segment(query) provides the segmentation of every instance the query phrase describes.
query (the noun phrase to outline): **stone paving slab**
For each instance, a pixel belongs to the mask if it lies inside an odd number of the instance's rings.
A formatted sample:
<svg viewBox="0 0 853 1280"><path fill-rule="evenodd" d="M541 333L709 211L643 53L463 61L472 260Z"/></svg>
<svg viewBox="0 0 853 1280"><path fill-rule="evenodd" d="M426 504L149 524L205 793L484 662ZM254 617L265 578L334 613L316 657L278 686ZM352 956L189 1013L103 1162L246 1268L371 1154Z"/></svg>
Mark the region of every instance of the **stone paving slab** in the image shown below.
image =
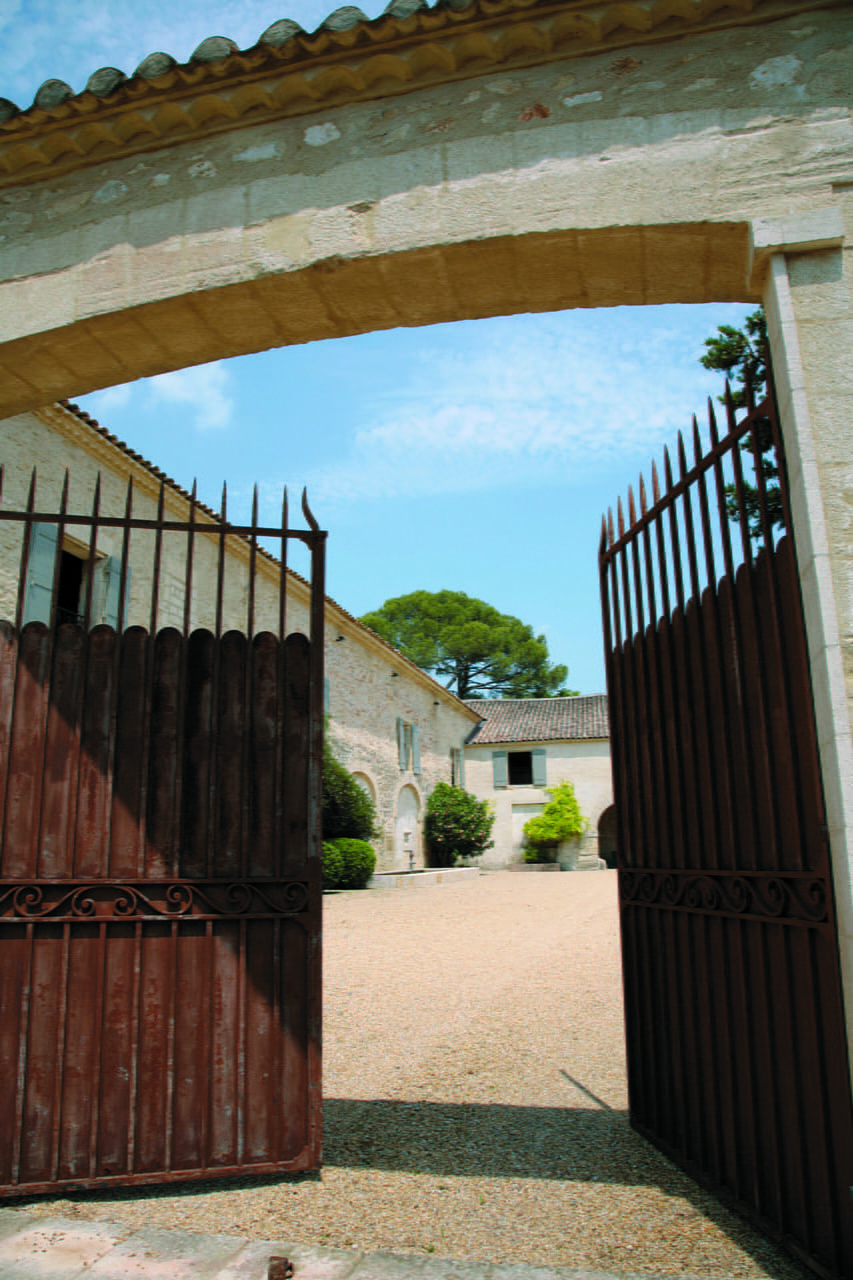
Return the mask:
<svg viewBox="0 0 853 1280"><path fill-rule="evenodd" d="M270 1256L285 1256L294 1264L294 1280L648 1280L648 1276L519 1264L496 1264L387 1253L363 1254L356 1250L331 1249L279 1241L250 1241L241 1236L200 1234L170 1230L131 1230L116 1224L61 1218L39 1219L20 1211L0 1209L0 1280L266 1280ZM678 1276L658 1276L656 1280L700 1280L683 1273Z"/></svg>

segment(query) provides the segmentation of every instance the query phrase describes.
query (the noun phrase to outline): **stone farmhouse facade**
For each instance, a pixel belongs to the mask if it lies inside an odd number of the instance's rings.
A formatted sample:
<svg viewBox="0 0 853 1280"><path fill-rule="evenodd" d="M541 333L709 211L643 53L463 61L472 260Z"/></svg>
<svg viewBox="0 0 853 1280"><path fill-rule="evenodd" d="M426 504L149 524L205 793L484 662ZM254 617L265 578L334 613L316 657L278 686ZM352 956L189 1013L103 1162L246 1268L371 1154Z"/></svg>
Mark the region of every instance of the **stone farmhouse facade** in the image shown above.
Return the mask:
<svg viewBox="0 0 853 1280"><path fill-rule="evenodd" d="M422 825L425 800L438 782L458 777L464 740L477 722L477 713L400 654L327 595L325 607L325 701L333 752L374 800L381 830L375 841L378 871L425 865ZM69 475L68 512L89 513L99 475L102 515L123 515L129 478L133 480L133 514L154 519L162 480L165 518L187 521L192 496L74 406L63 402L0 421L0 462L4 466L2 504L20 509L25 505L34 464L37 469L36 511L58 511L66 468ZM67 618L81 611L82 572L91 551L69 525L57 547L57 525L34 525L24 604L24 622L49 619L56 554L61 556L57 599ZM214 512L197 503L194 511L200 530L194 554L190 628L212 627L215 604L219 520ZM92 621L116 625L122 550L121 530L100 528L92 572ZM153 536L145 533L132 540L126 568L125 625L149 625ZM157 626L182 626L186 539L164 540ZM248 541L230 540L227 557L245 561L225 576L223 629L246 629ZM15 618L22 525L0 522L0 617ZM276 629L280 562L264 551L258 556L254 629ZM310 632L310 583L288 568L287 591L287 631Z"/></svg>
<svg viewBox="0 0 853 1280"><path fill-rule="evenodd" d="M545 699L472 700L466 704L483 718L470 735L465 748L465 786L480 799L487 799L495 809L494 846L483 857L483 866L504 867L523 862L523 826L533 815L541 813L549 799L545 789L565 780L573 783L581 810L589 823L574 855L561 860L566 869L595 868L600 857L614 866L615 835L607 695L596 695Z"/></svg>

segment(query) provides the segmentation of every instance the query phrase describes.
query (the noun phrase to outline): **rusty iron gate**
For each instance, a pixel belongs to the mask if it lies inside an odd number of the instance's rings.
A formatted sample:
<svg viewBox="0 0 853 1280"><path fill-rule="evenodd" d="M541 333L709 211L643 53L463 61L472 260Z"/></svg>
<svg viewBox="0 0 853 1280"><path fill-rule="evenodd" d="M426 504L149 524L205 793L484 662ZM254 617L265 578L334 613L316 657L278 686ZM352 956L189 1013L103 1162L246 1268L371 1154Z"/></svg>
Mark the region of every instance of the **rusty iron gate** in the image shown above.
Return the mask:
<svg viewBox="0 0 853 1280"><path fill-rule="evenodd" d="M224 492L220 517L165 483L137 495L129 484L121 515L109 514L99 480L83 514L69 499L69 480L49 511L37 510L35 472L27 500L0 509L4 557L19 556L17 587L5 583L8 620L0 624L0 1195L11 1196L59 1190L317 1168L320 1158L320 774L322 766L324 539L304 500L307 530L288 529L285 503L280 527L258 525L257 491L250 525L227 524ZM285 570L289 542L307 543L311 562L310 601L302 601L301 630L288 635L288 581L309 585ZM258 540L273 538L278 560Z"/></svg>
<svg viewBox="0 0 853 1280"><path fill-rule="evenodd" d="M663 493L654 467L650 496L641 478L638 496L603 522L600 566L612 733L630 1109L634 1128L826 1276L853 1276L853 1125L833 895L806 644L779 429L772 393L756 406L751 397L739 423L727 389L725 435L720 439L712 405L704 448L694 418L691 460L679 436L676 473L665 453Z"/></svg>

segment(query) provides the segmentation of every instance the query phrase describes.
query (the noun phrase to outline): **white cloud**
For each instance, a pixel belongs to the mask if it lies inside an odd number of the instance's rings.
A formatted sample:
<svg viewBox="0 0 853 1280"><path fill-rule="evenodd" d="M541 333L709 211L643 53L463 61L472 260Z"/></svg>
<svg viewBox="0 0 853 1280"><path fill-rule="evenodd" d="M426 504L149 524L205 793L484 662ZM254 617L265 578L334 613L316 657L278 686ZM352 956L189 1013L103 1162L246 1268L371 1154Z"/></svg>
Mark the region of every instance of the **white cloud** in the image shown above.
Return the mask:
<svg viewBox="0 0 853 1280"><path fill-rule="evenodd" d="M193 425L200 430L222 429L230 424L234 408L234 398L227 393L231 385L231 374L221 361L151 377L145 384L153 401L157 401L190 406Z"/></svg>
<svg viewBox="0 0 853 1280"><path fill-rule="evenodd" d="M720 389L717 380L697 366L697 352L678 338L672 322L647 326L631 337L612 312L603 322L582 319L573 329L548 317L531 318L524 330L494 325L485 341L464 341L450 351L425 345L403 388L374 403L372 419L354 433L348 457L319 469L309 478L310 491L322 502L463 492L522 485L581 484L595 472L635 459L638 470L683 428L689 427L692 411L701 411L704 396Z"/></svg>
<svg viewBox="0 0 853 1280"><path fill-rule="evenodd" d="M134 384L122 384L94 394L91 399L91 406L94 412L94 416L99 417L127 407L130 402Z"/></svg>

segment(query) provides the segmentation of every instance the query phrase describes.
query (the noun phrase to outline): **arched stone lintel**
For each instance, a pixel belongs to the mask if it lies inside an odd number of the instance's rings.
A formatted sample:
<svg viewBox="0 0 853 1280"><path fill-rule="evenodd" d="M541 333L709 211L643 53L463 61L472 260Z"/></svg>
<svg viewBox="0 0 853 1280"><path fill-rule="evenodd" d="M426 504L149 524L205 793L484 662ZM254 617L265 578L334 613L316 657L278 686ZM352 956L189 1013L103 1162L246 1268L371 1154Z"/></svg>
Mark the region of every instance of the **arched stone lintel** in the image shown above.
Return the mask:
<svg viewBox="0 0 853 1280"><path fill-rule="evenodd" d="M70 304L63 293L73 286L74 267L63 275L41 276L0 285L0 311L9 306L19 332L32 314L35 332L0 344L0 418L108 386L240 354L374 330L575 307L756 300L747 285L749 227L747 222L707 222L651 226L624 226L499 236L415 248L405 252L322 259L299 270L263 272L255 262L252 278L193 289L186 279L184 292L129 306L131 268L127 262L116 263L112 290L98 278L98 312L64 325L43 329L41 318L59 313Z"/></svg>

